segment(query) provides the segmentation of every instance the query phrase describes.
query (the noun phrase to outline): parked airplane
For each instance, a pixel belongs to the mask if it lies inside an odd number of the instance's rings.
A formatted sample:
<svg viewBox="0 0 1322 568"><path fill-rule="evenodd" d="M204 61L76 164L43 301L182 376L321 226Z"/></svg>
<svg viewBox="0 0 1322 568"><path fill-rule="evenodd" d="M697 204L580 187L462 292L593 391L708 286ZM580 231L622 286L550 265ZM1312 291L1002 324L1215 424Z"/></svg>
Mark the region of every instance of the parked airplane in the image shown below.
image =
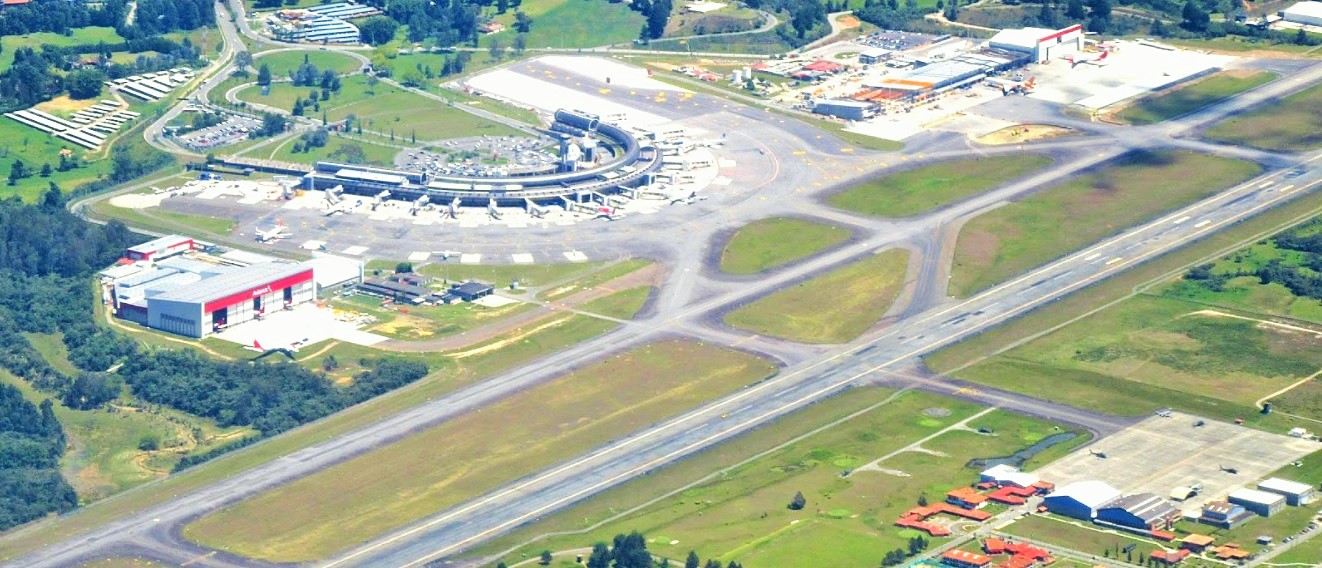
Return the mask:
<svg viewBox="0 0 1322 568"><path fill-rule="evenodd" d="M618 209L614 207L604 206L598 206L596 212L594 219L604 219L608 221L614 221L623 217L623 214L618 213Z"/></svg>
<svg viewBox="0 0 1322 568"><path fill-rule="evenodd" d="M277 220L276 226L269 230L256 229L256 241L263 243L268 243L287 238L293 235L281 220Z"/></svg>
<svg viewBox="0 0 1322 568"><path fill-rule="evenodd" d="M338 185L333 188L326 190L325 195L327 206L324 216L331 216L337 213L346 213L352 210L356 203L343 198L343 186Z"/></svg>
<svg viewBox="0 0 1322 568"><path fill-rule="evenodd" d="M262 346L258 340L254 339L251 346L245 346L245 349L261 353L254 359L259 359L274 353L280 353L291 359L294 359L293 354L299 352L299 341L288 346L269 348Z"/></svg>
<svg viewBox="0 0 1322 568"><path fill-rule="evenodd" d="M1100 66L1108 65L1109 63L1105 61L1109 55L1110 51L1102 51L1098 56L1092 56L1085 54L1081 54L1077 56L1071 55L1064 58L1071 64L1071 69L1081 64L1088 64Z"/></svg>

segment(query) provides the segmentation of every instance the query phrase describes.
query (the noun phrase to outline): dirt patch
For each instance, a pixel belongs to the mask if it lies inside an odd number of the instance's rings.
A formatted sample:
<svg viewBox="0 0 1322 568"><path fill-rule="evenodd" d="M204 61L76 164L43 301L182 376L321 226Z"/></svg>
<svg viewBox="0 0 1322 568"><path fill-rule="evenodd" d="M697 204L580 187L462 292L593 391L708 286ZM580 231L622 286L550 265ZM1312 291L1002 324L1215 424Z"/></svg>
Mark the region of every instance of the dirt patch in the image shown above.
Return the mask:
<svg viewBox="0 0 1322 568"><path fill-rule="evenodd" d="M55 114L69 114L92 106L98 103L99 99L76 100L64 95L40 104L35 108Z"/></svg>
<svg viewBox="0 0 1322 568"><path fill-rule="evenodd" d="M1079 131L1069 128L1043 124L1025 124L1008 127L980 136L972 138L974 142L986 145L1001 145L1018 144L1063 137L1079 135Z"/></svg>
<svg viewBox="0 0 1322 568"><path fill-rule="evenodd" d="M993 263L999 250L1000 238L994 232L982 230L965 228L970 231L965 238L960 239L963 259L967 265L979 268L989 266Z"/></svg>
<svg viewBox="0 0 1322 568"><path fill-rule="evenodd" d="M847 14L836 18L836 23L840 25L840 29L853 29L861 26L861 21L855 16L851 14Z"/></svg>

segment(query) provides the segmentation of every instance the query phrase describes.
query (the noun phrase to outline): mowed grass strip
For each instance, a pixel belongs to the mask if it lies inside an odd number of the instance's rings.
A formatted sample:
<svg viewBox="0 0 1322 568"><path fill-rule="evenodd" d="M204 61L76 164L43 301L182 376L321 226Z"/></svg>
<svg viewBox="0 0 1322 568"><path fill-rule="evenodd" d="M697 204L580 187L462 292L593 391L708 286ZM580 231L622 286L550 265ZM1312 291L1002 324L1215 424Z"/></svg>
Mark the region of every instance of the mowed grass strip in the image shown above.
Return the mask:
<svg viewBox="0 0 1322 568"><path fill-rule="evenodd" d="M1168 211L1209 196L1257 175L1262 168L1248 161L1180 151L1131 152L1093 169L1083 175L972 219L961 230L956 248L949 292L957 297L964 297L1006 280L1013 276Z"/></svg>
<svg viewBox="0 0 1322 568"><path fill-rule="evenodd" d="M964 159L942 162L899 172L874 179L832 195L827 202L832 206L867 215L886 217L907 217L931 211L1004 184L1047 166L1053 161L1047 156L1036 154Z"/></svg>
<svg viewBox="0 0 1322 568"><path fill-rule="evenodd" d="M747 354L691 342L673 341L648 345L626 352L444 423L400 441L243 502L191 524L183 531L190 540L253 558L283 562L301 562L322 558L460 503L645 426L768 377L776 371L770 362Z"/></svg>
<svg viewBox="0 0 1322 568"><path fill-rule="evenodd" d="M1130 124L1139 125L1151 124L1175 118L1230 98L1240 93L1259 86L1277 78L1276 74L1268 72L1223 72L1186 85L1167 92L1146 97L1118 113L1118 118Z"/></svg>
<svg viewBox="0 0 1322 568"><path fill-rule="evenodd" d="M275 78L286 78L303 64L306 57L308 63L316 67L321 72L328 70L341 74L351 73L360 69L361 65L355 58L340 53L317 51L289 51L275 53L255 58L252 69L257 69L265 63Z"/></svg>
<svg viewBox="0 0 1322 568"><path fill-rule="evenodd" d="M582 305L581 309L587 312L620 319L633 319L638 312L642 310L656 288L644 285L619 291L603 297L592 300Z"/></svg>
<svg viewBox="0 0 1322 568"><path fill-rule="evenodd" d="M1322 84L1309 88L1213 125L1204 132L1204 137L1213 141L1239 145L1246 145L1270 150L1301 151L1322 147Z"/></svg>
<svg viewBox="0 0 1322 568"><path fill-rule="evenodd" d="M774 293L730 312L725 318L726 324L755 333L807 343L842 343L854 339L878 322L894 302L904 282L909 255L905 250L891 249Z"/></svg>
<svg viewBox="0 0 1322 568"><path fill-rule="evenodd" d="M757 273L785 265L841 243L851 236L852 232L844 228L798 218L778 217L755 221L739 229L727 242L720 257L720 269L727 273L744 275Z"/></svg>

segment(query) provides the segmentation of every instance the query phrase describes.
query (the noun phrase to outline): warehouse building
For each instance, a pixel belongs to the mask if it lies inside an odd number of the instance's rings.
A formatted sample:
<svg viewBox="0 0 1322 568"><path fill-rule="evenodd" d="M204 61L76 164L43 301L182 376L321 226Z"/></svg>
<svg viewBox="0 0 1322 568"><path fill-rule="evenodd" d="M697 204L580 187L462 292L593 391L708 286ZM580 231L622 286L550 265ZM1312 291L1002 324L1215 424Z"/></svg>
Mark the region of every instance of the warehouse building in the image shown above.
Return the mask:
<svg viewBox="0 0 1322 568"><path fill-rule="evenodd" d="M1280 17L1287 22L1303 25L1322 27L1322 2L1316 1L1303 1L1295 4L1279 12Z"/></svg>
<svg viewBox="0 0 1322 568"><path fill-rule="evenodd" d="M893 52L887 49L878 47L868 49L860 53L859 58L860 64L866 65L870 65L884 62L891 58Z"/></svg>
<svg viewBox="0 0 1322 568"><path fill-rule="evenodd" d="M130 247L125 251L125 258L131 261L149 261L158 260L193 250L196 246L193 238L178 235L169 235Z"/></svg>
<svg viewBox="0 0 1322 568"><path fill-rule="evenodd" d="M1138 493L1116 499L1098 509L1096 522L1140 530L1169 529L1179 515L1179 511L1171 502L1151 493Z"/></svg>
<svg viewBox="0 0 1322 568"><path fill-rule="evenodd" d="M1043 504L1050 512L1082 520L1091 520L1096 518L1099 509L1120 497L1120 492L1104 482L1092 480L1071 483L1064 486L1045 498Z"/></svg>
<svg viewBox="0 0 1322 568"><path fill-rule="evenodd" d="M874 102L845 99L827 99L815 101L811 111L815 113L850 120L860 121L875 116L880 110L880 105Z"/></svg>
<svg viewBox="0 0 1322 568"><path fill-rule="evenodd" d="M1253 513L1239 505L1224 501L1209 501L1203 505L1202 512L1198 522L1228 529L1232 529L1241 525L1254 517Z"/></svg>
<svg viewBox="0 0 1322 568"><path fill-rule="evenodd" d="M188 258L178 258L158 263L156 267L115 282L113 289L113 306L117 317L156 329L199 339L223 328L259 318L265 314L313 300L315 296L314 269L308 266L285 262L272 262L239 267L216 264Z"/></svg>
<svg viewBox="0 0 1322 568"><path fill-rule="evenodd" d="M1259 483L1257 489L1265 492L1277 494L1284 497L1288 505L1297 506L1307 504L1313 501L1315 497L1315 488L1311 485L1278 478L1270 478Z"/></svg>
<svg viewBox="0 0 1322 568"><path fill-rule="evenodd" d="M1242 506L1249 511L1265 517L1269 517L1283 509L1287 503L1284 496L1274 493L1252 489L1238 489L1230 493L1227 498L1230 503Z"/></svg>
<svg viewBox="0 0 1322 568"><path fill-rule="evenodd" d="M1009 464L1000 464L980 472L980 481L984 483L992 483L999 487L1010 486L1025 488L1030 488L1041 481L1040 477L1034 474L1024 472Z"/></svg>
<svg viewBox="0 0 1322 568"><path fill-rule="evenodd" d="M1052 58L1082 51L1084 47L1084 35L1082 25L1076 25L1058 30L1029 27L1016 30L1003 30L990 39L989 46L993 48L1030 54L1032 62L1046 62Z"/></svg>
<svg viewBox="0 0 1322 568"><path fill-rule="evenodd" d="M866 90L852 96L859 100L915 100L954 89L973 85L992 75L1022 66L1030 62L1030 56L1026 53L1006 50L992 47L919 66L898 76L885 76L876 82L865 83Z"/></svg>

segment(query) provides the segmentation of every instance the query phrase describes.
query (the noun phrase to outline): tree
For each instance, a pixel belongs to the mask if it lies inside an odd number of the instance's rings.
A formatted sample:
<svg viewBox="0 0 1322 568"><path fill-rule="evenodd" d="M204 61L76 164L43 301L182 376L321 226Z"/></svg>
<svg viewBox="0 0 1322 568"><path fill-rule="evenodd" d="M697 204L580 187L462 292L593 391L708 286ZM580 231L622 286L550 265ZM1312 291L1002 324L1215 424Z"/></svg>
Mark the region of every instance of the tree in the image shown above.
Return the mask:
<svg viewBox="0 0 1322 568"><path fill-rule="evenodd" d="M8 179L9 185L15 185L20 180L30 176L30 172L27 171L26 164L20 159L16 159L11 165L11 170Z"/></svg>
<svg viewBox="0 0 1322 568"><path fill-rule="evenodd" d="M1066 5L1065 16L1070 19L1076 21L1083 20L1087 15L1086 7L1083 0L1068 0Z"/></svg>
<svg viewBox="0 0 1322 568"><path fill-rule="evenodd" d="M715 559L708 559L703 568L722 568L722 565L720 561Z"/></svg>
<svg viewBox="0 0 1322 568"><path fill-rule="evenodd" d="M497 0L497 14L504 14L508 11L509 7L509 0Z"/></svg>
<svg viewBox="0 0 1322 568"><path fill-rule="evenodd" d="M40 170L40 177L45 178L50 177L53 172L53 167L48 163L44 163Z"/></svg>
<svg viewBox="0 0 1322 568"><path fill-rule="evenodd" d="M609 548L605 543L600 542L595 544L586 564L586 568L608 568L611 560L611 554Z"/></svg>
<svg viewBox="0 0 1322 568"><path fill-rule="evenodd" d="M700 568L700 559L695 551L691 550L688 554L685 563L684 568Z"/></svg>
<svg viewBox="0 0 1322 568"><path fill-rule="evenodd" d="M489 54L492 61L499 61L503 58L504 52L504 47L498 39L493 38L489 46Z"/></svg>
<svg viewBox="0 0 1322 568"><path fill-rule="evenodd" d="M1210 16L1207 11L1192 0L1187 0L1182 11L1182 20L1180 26L1185 29L1192 32L1201 33L1207 31L1210 24Z"/></svg>
<svg viewBox="0 0 1322 568"><path fill-rule="evenodd" d="M917 499L917 506L924 507L928 505L928 500L925 494L920 494Z"/></svg>
<svg viewBox="0 0 1322 568"><path fill-rule="evenodd" d="M507 564L505 562L501 561L496 564L495 568L508 568Z"/></svg>
<svg viewBox="0 0 1322 568"><path fill-rule="evenodd" d="M370 45L381 45L389 42L394 39L399 24L393 19L387 16L380 15L368 18L364 20L359 24L359 28L362 41Z"/></svg>
<svg viewBox="0 0 1322 568"><path fill-rule="evenodd" d="M234 62L239 71L246 73L248 69L253 63L253 57L251 53L245 50L240 50L235 55Z"/></svg>
<svg viewBox="0 0 1322 568"><path fill-rule="evenodd" d="M534 20L523 11L516 11L513 27L518 34L528 33Z"/></svg>
<svg viewBox="0 0 1322 568"><path fill-rule="evenodd" d="M101 71L94 69L81 69L70 73L65 76L65 88L69 93L70 98L81 100L94 98L101 95L103 84L106 80L106 76Z"/></svg>
<svg viewBox="0 0 1322 568"><path fill-rule="evenodd" d="M516 53L521 54L525 52L527 43L526 34L522 33L518 33L514 38L512 42L512 48Z"/></svg>
<svg viewBox="0 0 1322 568"><path fill-rule="evenodd" d="M257 84L261 86L270 86L272 78L270 69L267 64L263 63L258 69L257 80Z"/></svg>
<svg viewBox="0 0 1322 568"><path fill-rule="evenodd" d="M339 368L339 365L337 360L333 354L329 354L322 360L322 369L327 372L333 371Z"/></svg>
<svg viewBox="0 0 1322 568"><path fill-rule="evenodd" d="M368 92L375 95L375 87L379 84L380 80L375 74L371 74L367 76L366 81L368 88Z"/></svg>
<svg viewBox="0 0 1322 568"><path fill-rule="evenodd" d="M395 268L395 274L408 273L413 273L413 266L411 262L399 262Z"/></svg>
<svg viewBox="0 0 1322 568"><path fill-rule="evenodd" d="M254 133L259 137L263 137L274 136L285 131L287 123L287 120L281 115L274 113L264 113L262 117L262 126Z"/></svg>
<svg viewBox="0 0 1322 568"><path fill-rule="evenodd" d="M806 505L806 499L801 491L795 494L788 506L789 509L797 511L803 509Z"/></svg>
<svg viewBox="0 0 1322 568"><path fill-rule="evenodd" d="M553 560L553 556L550 550L544 550L540 555L539 563L544 566L549 565Z"/></svg>

